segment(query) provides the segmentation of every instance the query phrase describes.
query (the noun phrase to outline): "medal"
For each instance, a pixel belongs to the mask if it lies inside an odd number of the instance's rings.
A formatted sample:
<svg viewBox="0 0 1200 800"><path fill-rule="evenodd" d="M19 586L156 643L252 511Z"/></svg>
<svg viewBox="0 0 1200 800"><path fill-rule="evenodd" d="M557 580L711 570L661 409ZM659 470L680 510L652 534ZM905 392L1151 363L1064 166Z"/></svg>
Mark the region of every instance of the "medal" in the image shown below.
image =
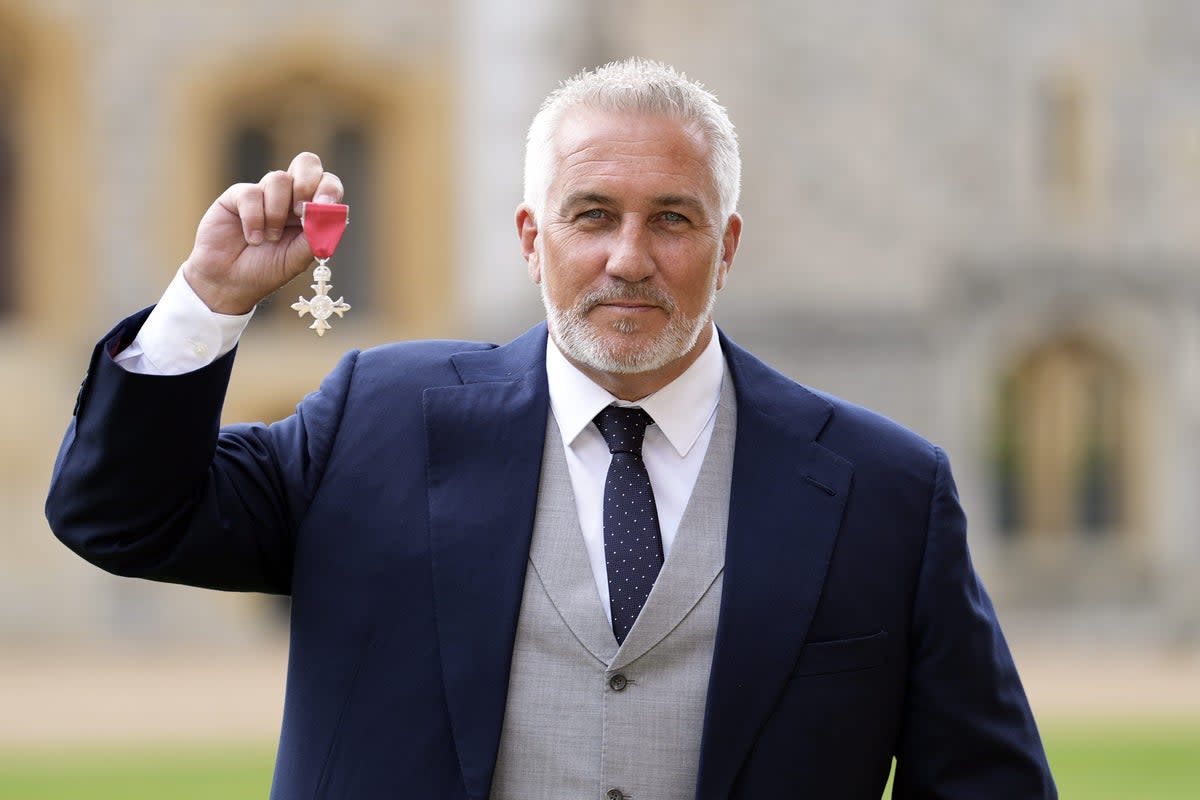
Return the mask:
<svg viewBox="0 0 1200 800"><path fill-rule="evenodd" d="M314 284L310 287L316 292L310 301L301 296L291 306L302 318L307 312L315 319L310 327L320 336L332 327L327 320L335 313L341 318L352 307L340 297L335 301L329 297L331 273L327 263L332 256L349 222L349 207L344 204L306 202L302 204L300 216L303 230L317 263L313 273Z"/></svg>

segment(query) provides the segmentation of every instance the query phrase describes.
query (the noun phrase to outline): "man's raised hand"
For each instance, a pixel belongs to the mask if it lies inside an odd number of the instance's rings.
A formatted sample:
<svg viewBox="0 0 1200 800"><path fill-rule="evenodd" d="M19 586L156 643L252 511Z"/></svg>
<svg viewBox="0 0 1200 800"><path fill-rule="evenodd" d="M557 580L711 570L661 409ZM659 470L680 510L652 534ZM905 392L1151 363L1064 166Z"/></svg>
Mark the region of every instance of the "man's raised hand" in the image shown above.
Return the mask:
<svg viewBox="0 0 1200 800"><path fill-rule="evenodd" d="M300 226L299 212L302 202L339 202L343 194L342 182L336 175L324 171L320 157L306 152L296 156L286 171L270 171L257 183L242 183L231 186L211 205L200 222L193 249L183 267L185 280L212 311L227 314L242 314L307 268L314 258Z"/></svg>

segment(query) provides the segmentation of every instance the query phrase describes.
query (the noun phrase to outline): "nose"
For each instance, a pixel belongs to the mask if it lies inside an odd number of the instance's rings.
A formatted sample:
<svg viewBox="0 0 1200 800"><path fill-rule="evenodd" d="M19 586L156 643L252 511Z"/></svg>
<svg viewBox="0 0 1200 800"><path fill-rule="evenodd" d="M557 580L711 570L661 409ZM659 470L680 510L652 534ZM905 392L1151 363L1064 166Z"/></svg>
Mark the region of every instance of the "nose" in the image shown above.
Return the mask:
<svg viewBox="0 0 1200 800"><path fill-rule="evenodd" d="M606 270L608 275L630 282L638 282L652 275L657 268L651 249L651 234L638 216L631 215L622 220L620 227L614 233L613 245L607 261Z"/></svg>

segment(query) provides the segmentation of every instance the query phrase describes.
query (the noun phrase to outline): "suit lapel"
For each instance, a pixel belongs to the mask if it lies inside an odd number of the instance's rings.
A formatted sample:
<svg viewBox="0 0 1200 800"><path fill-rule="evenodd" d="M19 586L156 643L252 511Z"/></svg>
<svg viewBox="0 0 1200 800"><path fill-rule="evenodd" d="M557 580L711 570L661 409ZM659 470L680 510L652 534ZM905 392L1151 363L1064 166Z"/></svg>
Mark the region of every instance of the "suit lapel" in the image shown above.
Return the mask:
<svg viewBox="0 0 1200 800"><path fill-rule="evenodd" d="M536 498L549 405L544 365L545 327L541 326L502 348L458 354L452 359L464 384L426 389L423 400L427 442L427 478L434 599L447 705L468 796L481 800L488 796L504 715L510 663L536 506Z"/></svg>
<svg viewBox="0 0 1200 800"><path fill-rule="evenodd" d="M697 791L698 800L726 798L757 734L771 712L795 664L817 606L851 482L852 465L815 442L833 410L827 402L770 369L722 336L722 345L737 389L737 420L722 601L707 700Z"/></svg>

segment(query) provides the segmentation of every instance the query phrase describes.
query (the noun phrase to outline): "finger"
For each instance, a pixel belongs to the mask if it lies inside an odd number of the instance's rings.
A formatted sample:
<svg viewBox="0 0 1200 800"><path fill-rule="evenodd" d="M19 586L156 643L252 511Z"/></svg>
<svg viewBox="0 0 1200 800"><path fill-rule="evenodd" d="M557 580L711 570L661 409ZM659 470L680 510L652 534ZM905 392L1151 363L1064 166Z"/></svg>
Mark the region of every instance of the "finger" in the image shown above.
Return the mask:
<svg viewBox="0 0 1200 800"><path fill-rule="evenodd" d="M312 202L323 203L334 203L341 202L344 196L343 184L338 176L332 173L324 173L312 197ZM302 207L306 200L301 199L293 185L293 210L287 221L287 226L298 227L302 224L301 217Z"/></svg>
<svg viewBox="0 0 1200 800"><path fill-rule="evenodd" d="M343 198L344 190L341 180L336 174L325 172L322 177L314 193L314 200L318 202L337 203Z"/></svg>
<svg viewBox="0 0 1200 800"><path fill-rule="evenodd" d="M293 207L294 212L299 215L301 202L312 200L324 173L324 168L319 157L311 152L303 152L294 157L287 170L292 179Z"/></svg>
<svg viewBox="0 0 1200 800"><path fill-rule="evenodd" d="M273 242L279 241L291 210L293 193L293 179L287 172L277 170L268 173L260 180L259 185L263 191L264 231L266 240Z"/></svg>
<svg viewBox="0 0 1200 800"><path fill-rule="evenodd" d="M265 216L263 202L263 188L257 184L240 184L230 188L233 193L234 206L241 223L245 240L252 245L257 245L262 243L264 239L264 226Z"/></svg>

